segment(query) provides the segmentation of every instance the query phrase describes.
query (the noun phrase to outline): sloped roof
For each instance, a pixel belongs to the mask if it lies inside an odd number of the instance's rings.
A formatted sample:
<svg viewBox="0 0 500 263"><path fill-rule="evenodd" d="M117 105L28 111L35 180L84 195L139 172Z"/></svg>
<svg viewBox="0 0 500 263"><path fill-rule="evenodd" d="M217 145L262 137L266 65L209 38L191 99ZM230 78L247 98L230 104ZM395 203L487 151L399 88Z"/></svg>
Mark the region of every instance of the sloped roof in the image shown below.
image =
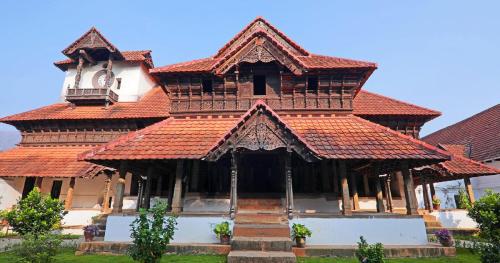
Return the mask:
<svg viewBox="0 0 500 263"><path fill-rule="evenodd" d="M109 168L82 161L77 161L77 155L92 148L92 146L55 146L45 147L23 146L17 146L17 147L0 153L0 177L8 176L59 177L82 177L95 175L97 171L102 171Z"/></svg>
<svg viewBox="0 0 500 263"><path fill-rule="evenodd" d="M332 159L402 159L439 161L449 159L448 154L444 151L408 136L352 115L341 117L282 117L283 122L310 146L321 157ZM241 118L225 118L221 116L216 118L170 118L139 131L130 133L80 156L83 160L119 160L128 159L132 160L147 159L200 159L206 156L221 137L240 122Z"/></svg>
<svg viewBox="0 0 500 263"><path fill-rule="evenodd" d="M470 146L470 158L479 161L481 161L498 158L500 157L500 103L492 107L461 121L423 137L422 140L434 145L443 144L458 144Z"/></svg>
<svg viewBox="0 0 500 263"><path fill-rule="evenodd" d="M153 68L154 66L153 61L151 55L151 50L136 50L134 51L124 51L120 53L123 55L123 61L128 62L142 62L148 68ZM64 71L65 71L71 66L76 66L78 61L71 58L55 62L54 63L55 66Z"/></svg>
<svg viewBox="0 0 500 263"><path fill-rule="evenodd" d="M361 90L354 99L353 102L353 114L360 116L386 115L403 116L407 115L420 116L427 116L431 119L442 115L439 111L429 109L409 103L364 90Z"/></svg>
<svg viewBox="0 0 500 263"><path fill-rule="evenodd" d="M120 53L120 51L108 40L104 37L101 32L94 27L91 28L61 52L70 57L79 49L84 48L103 48L107 49L110 53Z"/></svg>
<svg viewBox="0 0 500 263"><path fill-rule="evenodd" d="M45 120L59 120L82 119L122 119L159 118L165 118L169 116L169 101L168 97L160 87L155 87L147 93L137 102L117 102L107 107L103 106L75 106L68 103L58 103L30 111L9 116L0 119L0 122L10 123L22 121Z"/></svg>

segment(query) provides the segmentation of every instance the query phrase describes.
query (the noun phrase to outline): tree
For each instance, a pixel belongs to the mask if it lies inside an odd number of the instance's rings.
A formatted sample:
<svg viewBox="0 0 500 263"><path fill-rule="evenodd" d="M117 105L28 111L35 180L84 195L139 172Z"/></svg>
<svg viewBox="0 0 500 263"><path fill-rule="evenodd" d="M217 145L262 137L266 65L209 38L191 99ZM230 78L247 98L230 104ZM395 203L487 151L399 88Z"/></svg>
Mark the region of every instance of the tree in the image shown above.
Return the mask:
<svg viewBox="0 0 500 263"><path fill-rule="evenodd" d="M133 243L130 247L128 253L133 259L142 263L155 263L159 262L168 245L173 238L177 223L175 217L165 217L167 206L164 202L158 202L149 210L150 216L148 215L148 211L144 209L139 210L139 216L131 223L131 238L133 239Z"/></svg>
<svg viewBox="0 0 500 263"><path fill-rule="evenodd" d="M64 204L57 199L54 199L46 195L42 195L36 186L28 195L26 198L18 200L18 202L11 211L7 211L4 215L7 220L14 230L22 236L29 234L37 238L39 235L46 234L60 226L61 221L67 212L64 209Z"/></svg>

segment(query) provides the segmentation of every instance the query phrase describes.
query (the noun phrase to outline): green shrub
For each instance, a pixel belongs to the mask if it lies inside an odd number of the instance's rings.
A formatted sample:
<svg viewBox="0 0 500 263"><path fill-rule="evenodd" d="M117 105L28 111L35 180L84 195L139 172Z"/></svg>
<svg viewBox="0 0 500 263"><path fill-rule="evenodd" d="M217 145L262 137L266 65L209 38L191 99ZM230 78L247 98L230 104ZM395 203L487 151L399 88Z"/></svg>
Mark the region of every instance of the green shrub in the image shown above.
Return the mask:
<svg viewBox="0 0 500 263"><path fill-rule="evenodd" d="M432 200L432 204L435 205L440 205L441 204L441 200L438 198L433 198Z"/></svg>
<svg viewBox="0 0 500 263"><path fill-rule="evenodd" d="M480 237L486 241L478 244L477 248L481 257L481 262L486 263L500 262L500 193L495 193L490 190L487 190L485 195L474 203L473 205L468 207L468 215L477 222L480 230Z"/></svg>
<svg viewBox="0 0 500 263"><path fill-rule="evenodd" d="M150 216L148 215L148 211L142 208L139 212L139 216L131 223L131 238L134 240L128 251L128 255L130 256L136 261L143 263L155 263L159 262L163 254L166 250L166 246L170 243L174 235L176 223L176 217L165 217L167 206L164 202L158 202L149 210Z"/></svg>
<svg viewBox="0 0 500 263"><path fill-rule="evenodd" d="M294 223L292 226L292 235L294 239L298 238L302 238L311 237L312 233L311 230L302 224L298 224Z"/></svg>
<svg viewBox="0 0 500 263"><path fill-rule="evenodd" d="M382 244L381 243L377 243L372 245L369 245L362 235L360 238L360 242L356 243L358 244L358 249L356 252L356 256L360 262L365 263L384 263L384 249Z"/></svg>
<svg viewBox="0 0 500 263"><path fill-rule="evenodd" d="M42 195L36 186L28 195L27 197L18 201L17 205L15 205L11 211L7 211L4 215L7 220L14 230L22 236L29 234L35 236L48 233L58 227L60 227L61 221L66 213L64 210L64 204L57 199L54 199L49 196Z"/></svg>
<svg viewBox="0 0 500 263"><path fill-rule="evenodd" d="M458 196L458 209L467 209L471 206L469 198L467 194L464 189L459 189Z"/></svg>
<svg viewBox="0 0 500 263"><path fill-rule="evenodd" d="M20 262L39 263L47 263L54 262L54 257L60 247L62 240L58 236L50 234L40 234L36 236L31 234L25 234L21 243L13 246L12 252L18 257Z"/></svg>
<svg viewBox="0 0 500 263"><path fill-rule="evenodd" d="M225 221L218 224L217 224L213 230L217 237L217 238L221 238L221 236L231 236L232 231L231 233L229 222Z"/></svg>

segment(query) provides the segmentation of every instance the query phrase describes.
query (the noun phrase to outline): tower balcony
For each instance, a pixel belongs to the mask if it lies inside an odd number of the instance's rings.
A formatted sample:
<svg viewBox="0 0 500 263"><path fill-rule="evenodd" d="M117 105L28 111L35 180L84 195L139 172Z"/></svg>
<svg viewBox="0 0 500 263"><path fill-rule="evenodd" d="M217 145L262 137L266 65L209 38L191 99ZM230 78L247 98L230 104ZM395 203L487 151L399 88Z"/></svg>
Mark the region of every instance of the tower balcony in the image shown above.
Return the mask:
<svg viewBox="0 0 500 263"><path fill-rule="evenodd" d="M99 104L114 103L118 101L118 95L112 90L108 88L68 88L66 96L66 101L77 104Z"/></svg>

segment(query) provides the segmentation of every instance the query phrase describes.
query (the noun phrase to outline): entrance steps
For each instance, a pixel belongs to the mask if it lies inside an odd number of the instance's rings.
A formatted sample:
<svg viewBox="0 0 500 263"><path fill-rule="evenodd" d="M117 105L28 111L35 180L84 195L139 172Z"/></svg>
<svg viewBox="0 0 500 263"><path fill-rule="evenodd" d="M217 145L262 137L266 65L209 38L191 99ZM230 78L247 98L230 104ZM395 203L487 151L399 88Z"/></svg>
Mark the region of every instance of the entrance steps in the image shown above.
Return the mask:
<svg viewBox="0 0 500 263"><path fill-rule="evenodd" d="M240 199L238 202L238 212L235 218L235 224L233 228L233 237L231 241L231 250L227 259L227 263L259 263L263 262L280 263L296 263L296 257L292 250L292 241L290 237L290 229L287 218L283 214L283 212L280 199Z"/></svg>

